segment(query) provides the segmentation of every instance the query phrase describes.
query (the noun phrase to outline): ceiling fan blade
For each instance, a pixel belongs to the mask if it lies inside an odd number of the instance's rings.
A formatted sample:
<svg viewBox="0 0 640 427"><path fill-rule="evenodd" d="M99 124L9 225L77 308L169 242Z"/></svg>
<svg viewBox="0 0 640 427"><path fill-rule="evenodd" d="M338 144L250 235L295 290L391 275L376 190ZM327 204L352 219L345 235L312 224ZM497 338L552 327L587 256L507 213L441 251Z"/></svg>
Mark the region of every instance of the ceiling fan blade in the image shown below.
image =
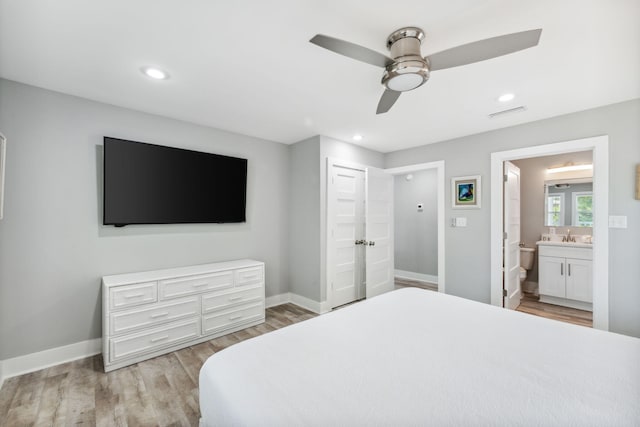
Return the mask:
<svg viewBox="0 0 640 427"><path fill-rule="evenodd" d="M512 53L535 46L538 44L542 29L531 30L499 36L478 41L459 46L443 51L436 53L425 58L429 61L431 71L445 69L474 63Z"/></svg>
<svg viewBox="0 0 640 427"><path fill-rule="evenodd" d="M394 91L392 90L386 89L379 101L376 112L376 114L380 114L388 112L397 100L401 94L401 92Z"/></svg>
<svg viewBox="0 0 640 427"><path fill-rule="evenodd" d="M350 42L320 34L318 34L311 39L310 42L324 48L345 56L380 67L385 67L394 61L385 55L375 51Z"/></svg>

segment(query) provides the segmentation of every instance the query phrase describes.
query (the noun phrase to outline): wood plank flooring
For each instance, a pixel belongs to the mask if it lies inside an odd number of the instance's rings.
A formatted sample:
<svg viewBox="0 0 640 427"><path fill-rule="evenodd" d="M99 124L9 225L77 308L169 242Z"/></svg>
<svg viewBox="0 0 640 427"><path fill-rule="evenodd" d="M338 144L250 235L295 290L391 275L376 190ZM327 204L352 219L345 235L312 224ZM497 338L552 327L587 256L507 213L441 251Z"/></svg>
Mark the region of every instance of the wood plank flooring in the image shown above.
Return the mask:
<svg viewBox="0 0 640 427"><path fill-rule="evenodd" d="M538 301L538 297L532 294L525 293L519 305L516 309L518 311L538 316L575 324L583 326L592 327L593 323L593 316L592 312L566 307L540 302Z"/></svg>
<svg viewBox="0 0 640 427"><path fill-rule="evenodd" d="M316 316L317 315L290 303L266 309L266 322L244 330L108 373L104 373L100 355L56 366L28 374L7 379L0 391L0 426L7 427L30 426L73 426L77 425L96 426L197 426L199 421L198 378L201 366L212 354L236 343Z"/></svg>
<svg viewBox="0 0 640 427"><path fill-rule="evenodd" d="M393 280L395 280L395 289L398 289L406 287L415 287L428 290L434 291L438 291L438 285L433 283L415 280L399 278L397 277Z"/></svg>

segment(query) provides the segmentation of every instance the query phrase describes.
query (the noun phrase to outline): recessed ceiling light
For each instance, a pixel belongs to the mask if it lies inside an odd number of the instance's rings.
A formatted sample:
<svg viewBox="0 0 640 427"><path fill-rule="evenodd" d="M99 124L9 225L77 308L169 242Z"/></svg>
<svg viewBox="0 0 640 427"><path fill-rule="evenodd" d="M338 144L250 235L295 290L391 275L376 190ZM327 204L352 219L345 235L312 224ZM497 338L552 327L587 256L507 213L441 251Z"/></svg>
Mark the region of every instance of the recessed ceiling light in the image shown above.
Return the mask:
<svg viewBox="0 0 640 427"><path fill-rule="evenodd" d="M507 102L513 100L515 97L516 96L512 93L506 93L497 98L499 102Z"/></svg>
<svg viewBox="0 0 640 427"><path fill-rule="evenodd" d="M363 139L362 135L358 134L356 134L353 136L353 140L356 141L361 141Z"/></svg>
<svg viewBox="0 0 640 427"><path fill-rule="evenodd" d="M143 67L141 70L145 75L149 77L157 80L161 80L168 79L169 77L168 73L164 71L157 68L151 67Z"/></svg>

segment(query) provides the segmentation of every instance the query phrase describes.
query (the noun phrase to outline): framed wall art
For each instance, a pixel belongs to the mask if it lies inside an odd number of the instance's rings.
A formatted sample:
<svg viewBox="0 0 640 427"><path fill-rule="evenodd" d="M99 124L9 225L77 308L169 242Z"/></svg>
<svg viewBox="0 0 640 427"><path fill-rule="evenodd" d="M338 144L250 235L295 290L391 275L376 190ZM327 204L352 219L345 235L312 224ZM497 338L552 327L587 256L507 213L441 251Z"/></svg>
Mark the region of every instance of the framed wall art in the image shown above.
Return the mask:
<svg viewBox="0 0 640 427"><path fill-rule="evenodd" d="M452 178L452 207L455 209L477 209L481 208L481 175L472 176L456 177Z"/></svg>

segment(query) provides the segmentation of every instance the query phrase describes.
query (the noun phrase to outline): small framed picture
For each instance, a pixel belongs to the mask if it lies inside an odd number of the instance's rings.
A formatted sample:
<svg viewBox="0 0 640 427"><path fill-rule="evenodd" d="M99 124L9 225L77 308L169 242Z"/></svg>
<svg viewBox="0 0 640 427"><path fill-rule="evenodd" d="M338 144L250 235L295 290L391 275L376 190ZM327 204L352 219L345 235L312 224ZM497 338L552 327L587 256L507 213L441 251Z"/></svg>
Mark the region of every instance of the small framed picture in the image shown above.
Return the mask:
<svg viewBox="0 0 640 427"><path fill-rule="evenodd" d="M481 206L481 175L472 176L456 177L452 178L452 207L456 209L479 209Z"/></svg>

